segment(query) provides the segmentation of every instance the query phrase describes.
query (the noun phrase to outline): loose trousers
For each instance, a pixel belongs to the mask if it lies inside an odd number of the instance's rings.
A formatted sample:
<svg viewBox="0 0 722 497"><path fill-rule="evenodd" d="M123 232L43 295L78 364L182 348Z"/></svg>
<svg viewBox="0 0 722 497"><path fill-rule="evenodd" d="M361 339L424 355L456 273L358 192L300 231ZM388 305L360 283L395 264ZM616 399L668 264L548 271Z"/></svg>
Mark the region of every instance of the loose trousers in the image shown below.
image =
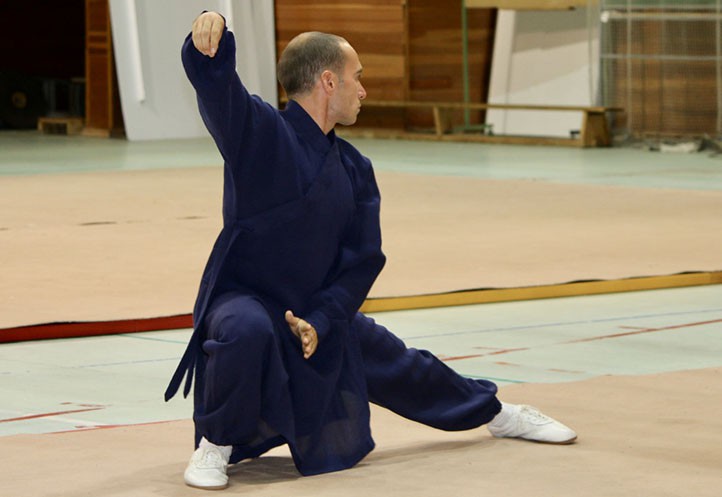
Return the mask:
<svg viewBox="0 0 722 497"><path fill-rule="evenodd" d="M219 445L233 445L258 440L259 418L266 423L283 424L282 416L288 414L276 411L292 410L292 406L279 405L277 388L288 380L280 350L278 333L292 334L290 329L278 330L264 305L254 297L230 293L216 298L205 319L206 338L203 344L205 363L203 370L203 407L200 413L197 407L194 417L197 435L202 436ZM502 409L496 397L497 387L492 382L462 377L429 352L407 347L399 338L367 316L358 313L351 322L350 331L360 345L365 380L369 401L407 418L442 430L453 431L472 429L487 423ZM262 412L263 405L275 405L274 412ZM275 440L265 448L280 444ZM326 344L320 342L319 351ZM297 352L301 354L300 341Z"/></svg>

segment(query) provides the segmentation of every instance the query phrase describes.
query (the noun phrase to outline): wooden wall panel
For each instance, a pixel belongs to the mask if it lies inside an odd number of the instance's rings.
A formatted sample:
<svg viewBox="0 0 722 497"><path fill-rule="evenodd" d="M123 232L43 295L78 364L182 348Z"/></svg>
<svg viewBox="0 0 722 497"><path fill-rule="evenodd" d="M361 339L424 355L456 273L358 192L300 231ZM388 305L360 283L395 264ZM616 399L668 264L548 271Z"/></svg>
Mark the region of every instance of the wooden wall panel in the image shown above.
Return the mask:
<svg viewBox="0 0 722 497"><path fill-rule="evenodd" d="M319 31L332 33L344 37L358 51L364 70L362 82L370 100L404 100L408 98L407 58L405 0L369 0L363 1L341 0L275 0L277 51L279 55L293 37L304 31ZM402 127L404 123L404 111L365 108L360 114L358 126L373 126Z"/></svg>
<svg viewBox="0 0 722 497"><path fill-rule="evenodd" d="M366 1L342 0L276 0L277 49L279 54L292 37L302 32L314 30L335 33L347 39L357 50L364 68L363 83L371 100L463 101L462 36L462 21L461 0L372 0ZM492 9L468 9L471 102L485 102L488 89L496 10ZM403 128L432 127L432 118L429 112L368 107L362 110L357 126ZM481 113L475 113L476 121Z"/></svg>
<svg viewBox="0 0 722 497"><path fill-rule="evenodd" d="M410 57L410 99L418 101L441 101L462 102L464 98L463 89L463 56L461 0L449 0L442 2L431 0L409 0ZM467 9L470 98L471 102L486 102L488 91L496 14L495 9ZM409 113L409 125L427 127L432 125L432 119L428 112ZM482 117L479 113L474 113L475 121Z"/></svg>

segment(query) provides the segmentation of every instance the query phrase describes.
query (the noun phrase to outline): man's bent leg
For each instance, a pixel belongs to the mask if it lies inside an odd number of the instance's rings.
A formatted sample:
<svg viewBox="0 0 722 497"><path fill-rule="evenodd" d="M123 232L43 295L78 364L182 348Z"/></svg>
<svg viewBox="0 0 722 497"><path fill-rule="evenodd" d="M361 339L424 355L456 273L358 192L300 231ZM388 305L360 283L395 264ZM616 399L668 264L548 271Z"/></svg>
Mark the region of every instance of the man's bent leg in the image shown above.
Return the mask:
<svg viewBox="0 0 722 497"><path fill-rule="evenodd" d="M270 347L274 346L273 325L264 307L256 300L248 296L229 293L219 296L211 306L204 322L207 337L203 345L205 363L202 376L202 395L196 398L194 417L197 435L203 437L189 464L184 476L187 484L196 487L210 489L224 488L227 484L226 469L233 445L246 443L254 438L258 427L261 409L263 376Z"/></svg>

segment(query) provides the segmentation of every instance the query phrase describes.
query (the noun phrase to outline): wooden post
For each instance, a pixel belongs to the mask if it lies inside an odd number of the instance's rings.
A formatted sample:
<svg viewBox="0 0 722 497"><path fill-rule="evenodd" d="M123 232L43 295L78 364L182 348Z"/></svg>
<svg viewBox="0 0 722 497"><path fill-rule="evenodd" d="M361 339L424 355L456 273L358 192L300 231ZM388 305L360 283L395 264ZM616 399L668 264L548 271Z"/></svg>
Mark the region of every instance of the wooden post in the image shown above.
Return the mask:
<svg viewBox="0 0 722 497"><path fill-rule="evenodd" d="M86 135L107 137L124 134L124 128L114 64L109 9L109 0L86 0L86 65L85 128L82 133Z"/></svg>
<svg viewBox="0 0 722 497"><path fill-rule="evenodd" d="M452 130L451 121L451 109L445 109L438 106L433 106L433 113L435 129L436 136L441 136L447 133Z"/></svg>
<svg viewBox="0 0 722 497"><path fill-rule="evenodd" d="M585 110L583 120L581 137L582 143L584 147L592 147L611 146L612 142L606 118L606 112L593 110Z"/></svg>

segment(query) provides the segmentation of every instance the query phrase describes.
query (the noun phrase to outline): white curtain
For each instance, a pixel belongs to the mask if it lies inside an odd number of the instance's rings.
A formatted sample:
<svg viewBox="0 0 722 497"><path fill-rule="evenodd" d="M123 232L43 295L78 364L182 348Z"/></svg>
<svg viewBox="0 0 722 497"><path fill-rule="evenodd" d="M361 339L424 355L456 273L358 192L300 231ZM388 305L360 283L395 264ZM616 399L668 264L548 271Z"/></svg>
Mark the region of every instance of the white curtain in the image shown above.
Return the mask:
<svg viewBox="0 0 722 497"><path fill-rule="evenodd" d="M275 46L274 1L267 0L110 0L110 9L115 61L126 133L129 140L145 140L201 137L208 136L198 114L194 91L185 77L180 58L180 49L185 36L189 33L192 22L203 10L216 10L225 16L237 39L237 70L249 91L259 95L273 105L277 105L277 95L275 73Z"/></svg>

